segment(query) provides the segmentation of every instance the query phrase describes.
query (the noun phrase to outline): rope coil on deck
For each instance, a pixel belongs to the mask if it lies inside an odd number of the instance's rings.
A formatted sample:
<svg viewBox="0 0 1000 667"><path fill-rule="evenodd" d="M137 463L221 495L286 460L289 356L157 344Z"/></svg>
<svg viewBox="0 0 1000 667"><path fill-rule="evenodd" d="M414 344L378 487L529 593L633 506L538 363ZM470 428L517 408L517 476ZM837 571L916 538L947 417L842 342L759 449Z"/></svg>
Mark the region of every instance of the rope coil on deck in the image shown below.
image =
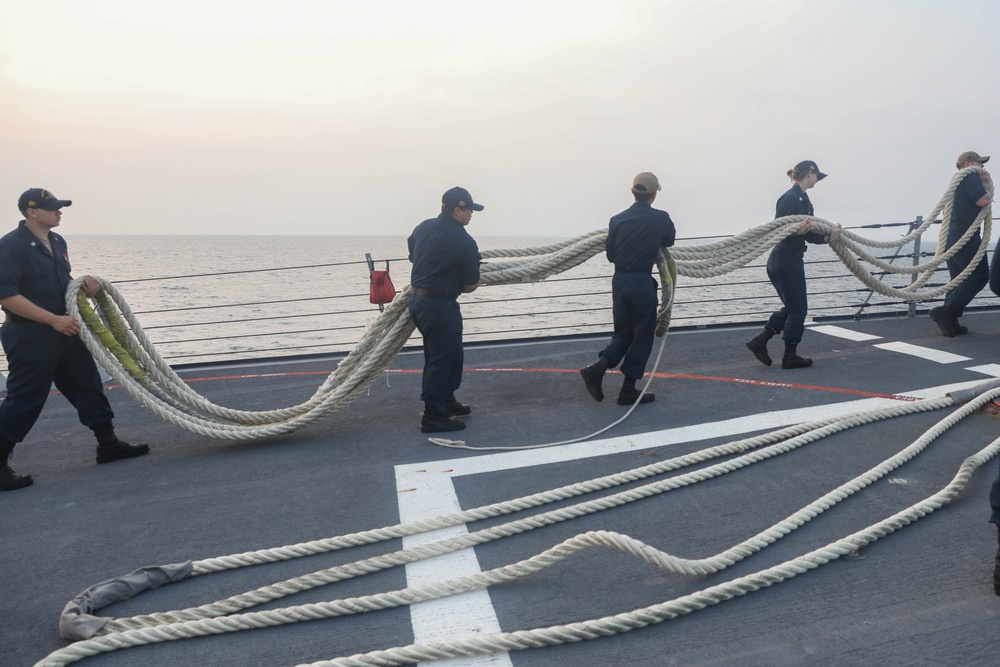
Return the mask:
<svg viewBox="0 0 1000 667"><path fill-rule="evenodd" d="M385 593L257 612L244 612L251 607L312 588L466 548L694 484L788 452L833 433L878 420L953 406L957 400L949 396L906 403L796 426L548 492L433 519L313 542L191 563L190 576L283 560L391 539L545 504L732 454L741 454L731 460L605 497L518 520L451 539L327 569L196 608L109 620L91 638L76 642L36 663L36 667L56 667L120 648L380 610L450 596L529 576L584 550L596 547L616 549L672 573L693 576L720 571L763 549L920 454L945 431L1000 394L995 382L983 384L984 392L944 418L906 448L767 529L715 556L693 560L676 557L628 536L608 531L593 531L576 536L530 558L481 573ZM967 459L949 485L916 504L832 543L781 564L679 598L626 613L564 625L414 645L313 663L315 667L330 665L399 665L431 660L525 649L607 636L667 620L790 578L861 548L942 507L957 496L974 471L1000 452L999 439Z"/></svg>

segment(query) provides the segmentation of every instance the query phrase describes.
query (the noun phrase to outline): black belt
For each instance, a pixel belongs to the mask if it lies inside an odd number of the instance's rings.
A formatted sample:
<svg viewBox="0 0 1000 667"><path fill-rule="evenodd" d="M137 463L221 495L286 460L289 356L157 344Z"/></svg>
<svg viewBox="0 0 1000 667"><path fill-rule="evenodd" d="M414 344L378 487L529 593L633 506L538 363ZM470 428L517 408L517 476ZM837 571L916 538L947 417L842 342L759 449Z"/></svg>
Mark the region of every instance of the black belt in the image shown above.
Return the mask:
<svg viewBox="0 0 1000 667"><path fill-rule="evenodd" d="M651 267L644 270L642 269L621 268L615 267L615 273L641 274L651 274Z"/></svg>
<svg viewBox="0 0 1000 667"><path fill-rule="evenodd" d="M413 293L417 296L427 297L451 300L457 299L457 295L439 291L416 287L417 288L413 288Z"/></svg>

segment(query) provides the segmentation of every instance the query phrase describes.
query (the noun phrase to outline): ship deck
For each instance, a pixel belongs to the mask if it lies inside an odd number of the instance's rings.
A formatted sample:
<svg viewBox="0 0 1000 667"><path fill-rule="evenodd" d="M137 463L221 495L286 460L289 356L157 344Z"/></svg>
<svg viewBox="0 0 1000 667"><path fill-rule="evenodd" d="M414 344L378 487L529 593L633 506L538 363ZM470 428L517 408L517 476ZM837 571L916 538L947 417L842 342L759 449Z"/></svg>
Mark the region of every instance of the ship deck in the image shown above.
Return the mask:
<svg viewBox="0 0 1000 667"><path fill-rule="evenodd" d="M210 440L162 422L109 383L119 435L152 446L149 457L96 466L92 440L66 401L53 395L29 439L14 452L14 468L36 478L31 488L0 495L1 661L10 667L28 666L64 645L56 626L63 604L90 585L145 566L194 560L320 539L485 505L636 467L803 421L899 402L901 396L928 397L1000 375L1000 312L973 312L963 318L971 334L946 340L926 316L816 323L807 332L799 352L814 359L814 367L798 370L762 366L743 347L754 330L746 327L671 331L652 387L656 402L638 407L626 421L590 441L538 450L487 452L437 447L419 429L421 352L405 350L367 394L333 416L292 434L247 443ZM998 470L992 460L952 504L853 554L781 583L660 624L605 638L483 658L454 659L441 665L684 665L995 665L1000 602L990 583L997 534L989 519L988 492ZM1000 429L1000 418L978 411L937 439L924 453L775 544L721 572L693 577L667 573L624 553L607 549L587 551L523 580L423 605L116 651L82 661L92 667L175 665L298 665L436 638L549 626L625 612L682 596L772 566L829 543L917 502L948 483L964 459L989 444ZM316 589L263 607L273 608L404 588L409 582L452 577L466 567L492 568L532 556L572 536L594 530L615 530L680 557L705 558L746 539L907 446L952 410L944 409L858 427L720 477L622 506L478 546L464 555L400 567ZM475 409L462 433L444 434L476 447L533 445L583 436L609 425L627 411L614 402L621 376L606 377L606 401L596 404L585 391L577 371L596 357L605 336L468 346L460 398ZM182 368L182 377L215 403L254 411L296 404L309 397L339 360L332 357ZM121 616L200 605L282 579L404 548L403 539L290 561L193 578L106 608L101 614ZM474 523L470 531L512 520L499 517Z"/></svg>

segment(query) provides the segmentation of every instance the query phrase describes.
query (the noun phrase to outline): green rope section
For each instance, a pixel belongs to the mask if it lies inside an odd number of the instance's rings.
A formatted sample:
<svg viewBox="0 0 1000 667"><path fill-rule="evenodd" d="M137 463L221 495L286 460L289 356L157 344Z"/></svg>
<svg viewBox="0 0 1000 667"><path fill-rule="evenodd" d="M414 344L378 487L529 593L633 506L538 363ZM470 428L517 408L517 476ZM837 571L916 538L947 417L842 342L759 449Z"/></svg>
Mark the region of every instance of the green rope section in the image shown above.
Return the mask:
<svg viewBox="0 0 1000 667"><path fill-rule="evenodd" d="M656 337L662 337L667 333L670 323L677 273L676 262L667 248L663 247L658 254L656 263L661 280L661 303L657 312L657 323L654 333Z"/></svg>
<svg viewBox="0 0 1000 667"><path fill-rule="evenodd" d="M120 318L116 317L107 318L111 328L105 325L105 321L94 310L89 299L81 288L76 295L77 303L81 317L90 331L99 338L104 347L113 355L130 376L138 380L146 379L147 375L140 366L126 350L123 346L127 336ZM102 288L96 296L99 309L103 312L109 312L114 304Z"/></svg>

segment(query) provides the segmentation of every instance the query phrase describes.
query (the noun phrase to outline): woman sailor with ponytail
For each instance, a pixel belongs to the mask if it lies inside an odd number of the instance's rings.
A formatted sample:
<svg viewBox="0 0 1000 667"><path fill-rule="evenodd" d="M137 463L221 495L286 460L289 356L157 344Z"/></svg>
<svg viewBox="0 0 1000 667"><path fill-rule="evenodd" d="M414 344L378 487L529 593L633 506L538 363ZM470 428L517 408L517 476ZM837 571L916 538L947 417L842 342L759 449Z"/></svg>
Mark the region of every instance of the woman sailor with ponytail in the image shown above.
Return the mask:
<svg viewBox="0 0 1000 667"><path fill-rule="evenodd" d="M780 332L785 343L781 367L785 369L805 368L812 365L812 359L797 355L797 345L801 342L808 305L803 257L806 250L806 242L815 244L828 243L839 238L843 228L838 224L834 226L829 236L814 231L811 218L807 217L798 232L787 237L777 244L772 250L767 263L767 274L783 305L771 315L763 330L745 345L765 365L770 366L772 362L767 350L767 341ZM813 216L814 212L813 206L806 192L825 177L814 161L806 160L799 163L787 172L794 185L777 200L775 218L794 215Z"/></svg>

